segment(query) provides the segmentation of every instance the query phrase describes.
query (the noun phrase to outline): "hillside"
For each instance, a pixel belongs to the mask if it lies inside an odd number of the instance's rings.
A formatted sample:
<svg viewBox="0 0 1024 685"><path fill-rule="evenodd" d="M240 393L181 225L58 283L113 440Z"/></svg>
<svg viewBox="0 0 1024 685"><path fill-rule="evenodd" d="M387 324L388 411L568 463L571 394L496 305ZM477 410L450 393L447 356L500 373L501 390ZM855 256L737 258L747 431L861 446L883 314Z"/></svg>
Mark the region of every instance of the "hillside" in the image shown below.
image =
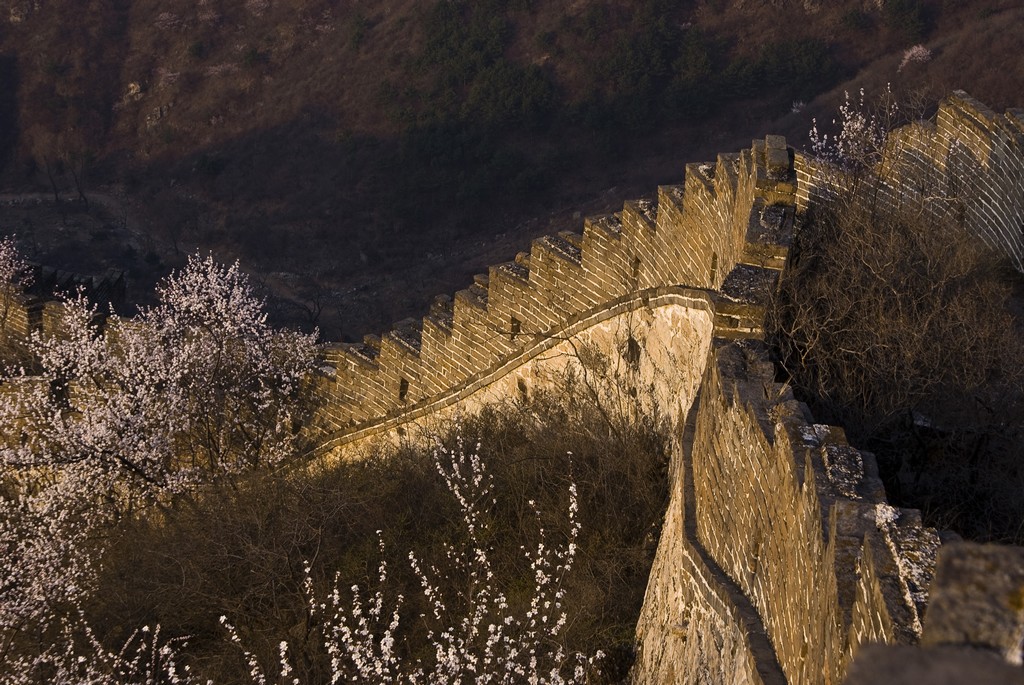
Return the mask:
<svg viewBox="0 0 1024 685"><path fill-rule="evenodd" d="M141 294L195 247L238 258L271 289L280 322L321 325L327 338L352 338L425 308L430 295L459 287L483 266L524 247L530 237L579 224L579 215L621 206L622 199L678 177L678 162L741 147L769 129L802 141L813 114L831 111L844 88L893 86L928 101L961 86L997 109L1010 105L1024 74L1017 38L1024 12L1011 1L755 2L741 0L543 3L520 0L456 3L223 0L143 2L120 0L8 0L0 8L0 182L8 197L52 192L94 200L85 206L9 205L0 215L0 231L19 234L38 260L74 271L127 268ZM932 61L899 67L905 49L920 42L932 50Z"/></svg>

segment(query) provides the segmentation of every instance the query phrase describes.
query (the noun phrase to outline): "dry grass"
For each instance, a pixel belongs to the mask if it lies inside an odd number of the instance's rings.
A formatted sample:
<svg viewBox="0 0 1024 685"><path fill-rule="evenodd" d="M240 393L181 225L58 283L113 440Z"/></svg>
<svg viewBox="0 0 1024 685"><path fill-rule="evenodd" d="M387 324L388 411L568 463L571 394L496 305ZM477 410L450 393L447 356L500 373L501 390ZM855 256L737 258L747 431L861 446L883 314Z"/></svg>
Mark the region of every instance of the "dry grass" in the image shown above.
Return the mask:
<svg viewBox="0 0 1024 685"><path fill-rule="evenodd" d="M212 492L193 508L170 511L158 519L141 519L120 527L107 554L100 587L86 613L104 638L115 642L137 625L160 623L168 635L192 634L190 662L218 682L236 682L245 666L217 623L218 615L227 615L262 659L272 664L280 640L288 640L305 682L325 682L326 659L314 623L306 614L302 590L303 562L309 560L321 591L339 572L342 587L377 588L378 534L380 530L389 567L388 597L406 596L399 651L422 656L426 645L419 580L409 570L407 555L413 549L422 561L447 569L442 543L460 544L464 532L458 508L436 473L427 450L417 447L284 477L258 477L236 490ZM602 682L621 682L632 660L633 636L666 503L666 445L653 426L640 423L608 425L583 391L557 396L536 396L527 404L509 404L464 421L460 434L469 450L479 441L480 453L495 481L496 502L489 513L490 555L499 587L516 607L528 601L533 578L522 552L536 545L537 517L526 502L536 501L550 545L558 544L568 533L568 483L574 479L579 489L579 553L573 571L564 581L569 618L564 638L569 649L591 654L599 649L608 654ZM449 446L457 441L456 433L443 437ZM441 587L450 596L457 596L456 588ZM458 578L440 577L441 582L456 583Z"/></svg>

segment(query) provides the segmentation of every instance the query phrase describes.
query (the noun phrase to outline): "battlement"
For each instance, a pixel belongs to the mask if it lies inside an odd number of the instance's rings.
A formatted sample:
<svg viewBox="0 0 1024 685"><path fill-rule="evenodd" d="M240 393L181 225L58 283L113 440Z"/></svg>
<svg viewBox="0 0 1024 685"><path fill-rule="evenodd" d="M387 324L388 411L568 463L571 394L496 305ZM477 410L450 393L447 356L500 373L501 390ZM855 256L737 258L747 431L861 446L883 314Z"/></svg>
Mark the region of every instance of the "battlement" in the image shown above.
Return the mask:
<svg viewBox="0 0 1024 685"><path fill-rule="evenodd" d="M926 627L923 619L940 539L923 525L919 512L888 506L872 456L847 445L842 428L817 424L786 387L777 384L766 350L759 346L766 302L786 264L797 216L831 197L843 179L831 170L788 147L781 137L768 136L738 153L719 155L714 163L687 164L680 184L658 187L656 197L626 202L619 213L585 218L581 231L539 238L513 261L495 265L452 298L439 295L422 321L399 322L392 331L359 344L328 349L335 376L324 381L330 436L323 449L338 450L465 408L526 392L541 376L540 365L572 355L556 351L576 340L622 355L621 317L627 317L630 342L641 318L649 328L642 348L666 363L644 377L674 426L671 498L638 630L637 682L840 682L863 646L874 643L912 645L950 633ZM983 240L1003 251L1021 269L1024 198L1024 118L1018 110L999 115L960 92L943 102L934 125L916 124L892 132L894 154L883 169L882 202L932 204L937 215L953 200ZM1007 617L990 641L1018 645L1019 618Z"/></svg>
<svg viewBox="0 0 1024 685"><path fill-rule="evenodd" d="M673 448L672 500L652 572L638 629L640 649L634 674L639 683L676 682L676 674L700 673L702 682L840 682L859 646L873 642L911 644L919 640L921 603L932 575L939 541L934 531L922 527L918 512L888 506L873 457L848 446L841 428L814 423L806 407L794 399L789 388L777 383L765 347L756 341L715 341L697 399ZM676 598L667 594L669 588L681 588ZM732 645L726 652L710 645Z"/></svg>
<svg viewBox="0 0 1024 685"><path fill-rule="evenodd" d="M941 102L934 122L916 122L890 132L880 186L876 189L879 199L890 207L911 206L936 218L955 215L990 247L1006 255L1018 271L1024 271L1024 110L1012 109L1001 115L961 91L956 91ZM794 159L797 178L797 206L801 212L818 202L827 202L841 181L834 171L801 153Z"/></svg>
<svg viewBox="0 0 1024 685"><path fill-rule="evenodd" d="M24 341L34 333L52 334L60 330L63 313L63 303L53 298L55 294L67 295L81 293L97 305L105 314L124 303L126 285L125 272L111 269L101 276L91 276L60 270L32 263L29 267L29 288L22 290L5 289L0 304L0 329L15 341Z"/></svg>
<svg viewBox="0 0 1024 685"><path fill-rule="evenodd" d="M323 385L328 402L324 420L335 439L366 424L400 415L459 387L522 354L532 344L558 333L568 323L631 293L673 285L712 290L721 288L737 263L750 264L744 278L733 278L721 294L721 315L715 320L724 333L734 330L746 335L759 328L755 291L771 287L785 261L786 248L773 242L792 221L796 179L792 166L793 152L780 136L770 136L737 155L720 155L714 164L687 164L682 185L659 187L656 198L627 201L619 213L585 219L580 233L567 232L539 238L513 261L493 266L450 299L439 295L422 321L403 321L381 336L368 336L362 343L327 347L326 359L335 372Z"/></svg>
<svg viewBox="0 0 1024 685"><path fill-rule="evenodd" d="M60 330L63 313L63 304L57 300L18 292L5 294L2 309L3 316L0 328L15 341L25 341L34 333L44 333L51 334Z"/></svg>

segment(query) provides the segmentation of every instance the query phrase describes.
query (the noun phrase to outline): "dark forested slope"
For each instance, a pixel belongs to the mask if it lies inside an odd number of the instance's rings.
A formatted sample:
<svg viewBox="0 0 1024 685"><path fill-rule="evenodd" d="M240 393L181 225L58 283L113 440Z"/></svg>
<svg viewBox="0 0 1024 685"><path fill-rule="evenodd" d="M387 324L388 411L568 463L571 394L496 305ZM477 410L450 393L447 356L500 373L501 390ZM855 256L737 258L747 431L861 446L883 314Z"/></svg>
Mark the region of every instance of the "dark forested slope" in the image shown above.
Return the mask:
<svg viewBox="0 0 1024 685"><path fill-rule="evenodd" d="M0 6L0 181L9 193L59 193L80 205L3 208L0 231L18 233L37 258L74 271L118 265L145 286L196 247L239 258L271 288L282 321L320 323L330 337L357 335L422 309L430 295L460 286L472 271L524 247L529 236L572 225L575 214L615 207L623 197L680 179L682 163L736 148L769 130L781 130L799 144L813 112L826 112L844 86L929 90L931 101L952 87L965 87L997 109L1014 104L1024 65L1016 40L1024 13L1010 1L900 0L821 2L720 0L668 2L486 0L481 2L184 0L8 0ZM920 43L932 50L932 60L899 66L905 50Z"/></svg>

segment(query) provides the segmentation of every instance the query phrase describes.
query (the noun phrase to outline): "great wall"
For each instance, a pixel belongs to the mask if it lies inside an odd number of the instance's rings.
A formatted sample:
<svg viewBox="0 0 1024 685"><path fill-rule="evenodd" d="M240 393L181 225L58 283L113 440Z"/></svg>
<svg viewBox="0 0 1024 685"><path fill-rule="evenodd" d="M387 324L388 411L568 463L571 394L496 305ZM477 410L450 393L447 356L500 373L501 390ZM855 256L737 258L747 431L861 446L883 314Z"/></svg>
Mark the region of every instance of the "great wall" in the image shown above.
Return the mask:
<svg viewBox="0 0 1024 685"><path fill-rule="evenodd" d="M513 261L493 266L453 298L438 297L422 321L405 320L382 336L325 348L323 453L343 457L380 440L396 439L462 412L557 383L565 372L601 374L605 396L628 392L663 417L671 434L670 500L638 627L634 683L812 683L929 682L932 673L960 674L958 682L1024 682L1024 549L963 543L923 526L919 512L889 506L872 455L848 446L841 428L818 424L785 384L779 384L762 337L766 304L786 265L791 240L808 208L828 200L831 182L820 166L773 135L737 154L720 154L715 163L686 165L683 185L658 187L656 200L627 201L620 213L586 219L582 232L539 238ZM933 123L912 124L891 134L900 144L884 193L891 203L955 197L976 234L1024 270L1024 111L996 114L960 91L944 100ZM59 304L25 298L5 312L7 328L21 334L59 326Z"/></svg>

